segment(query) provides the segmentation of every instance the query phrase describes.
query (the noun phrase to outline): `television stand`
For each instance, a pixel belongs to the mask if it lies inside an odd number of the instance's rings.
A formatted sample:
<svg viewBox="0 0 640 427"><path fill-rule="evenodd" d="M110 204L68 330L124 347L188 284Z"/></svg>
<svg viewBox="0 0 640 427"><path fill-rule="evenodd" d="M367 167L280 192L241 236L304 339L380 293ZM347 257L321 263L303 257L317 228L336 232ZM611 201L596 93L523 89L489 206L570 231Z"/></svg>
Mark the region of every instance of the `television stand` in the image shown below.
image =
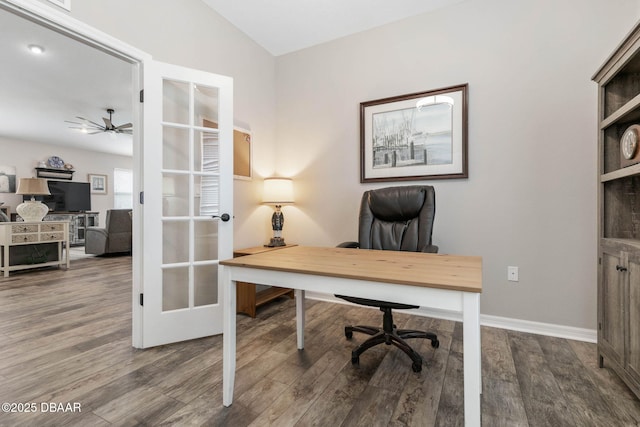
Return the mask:
<svg viewBox="0 0 640 427"><path fill-rule="evenodd" d="M69 242L71 246L81 246L85 244L86 227L95 227L99 226L99 212L51 212L43 218L43 221L62 221L69 222ZM18 221L22 220L19 216Z"/></svg>

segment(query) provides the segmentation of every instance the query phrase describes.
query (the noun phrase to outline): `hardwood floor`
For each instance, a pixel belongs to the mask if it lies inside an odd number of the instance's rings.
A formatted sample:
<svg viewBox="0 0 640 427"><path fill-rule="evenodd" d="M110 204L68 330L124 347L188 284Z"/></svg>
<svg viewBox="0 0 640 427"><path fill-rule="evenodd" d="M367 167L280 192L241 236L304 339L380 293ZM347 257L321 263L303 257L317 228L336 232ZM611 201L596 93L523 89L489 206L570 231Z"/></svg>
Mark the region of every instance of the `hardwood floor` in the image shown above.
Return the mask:
<svg viewBox="0 0 640 427"><path fill-rule="evenodd" d="M366 337L356 333L351 342L344 339L343 328L346 323L381 324L380 311L331 303L308 301L305 351L295 350L295 303L285 298L262 308L255 319L238 315L238 366L234 404L229 408L222 407L222 340L219 336L145 350L131 348L131 269L129 256L73 260L71 270L45 269L13 274L0 280L0 402L16 403L12 409L36 409L29 413L0 413L1 426L203 425L212 426L463 426L462 385L462 328L460 323L400 314L395 315L398 326L437 331L441 345L434 351L428 341L412 340L426 361L421 374L412 373L410 359L393 347L381 346L365 352L358 367L350 364L350 350ZM595 344L586 343L490 328L482 328L483 378L482 416L484 426L632 426L640 422L640 403L610 370L597 368ZM80 412L63 412L53 403L80 406Z"/></svg>

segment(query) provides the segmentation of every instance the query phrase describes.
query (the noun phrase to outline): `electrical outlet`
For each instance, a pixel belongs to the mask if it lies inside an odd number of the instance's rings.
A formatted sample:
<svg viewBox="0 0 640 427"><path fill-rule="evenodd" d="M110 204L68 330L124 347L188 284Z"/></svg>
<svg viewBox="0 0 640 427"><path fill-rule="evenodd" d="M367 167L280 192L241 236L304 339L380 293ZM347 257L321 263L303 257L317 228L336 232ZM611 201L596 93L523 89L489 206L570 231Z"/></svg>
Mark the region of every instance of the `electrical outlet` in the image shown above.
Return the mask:
<svg viewBox="0 0 640 427"><path fill-rule="evenodd" d="M519 276L518 267L516 266L508 266L508 270L507 275L508 281L518 282L519 280Z"/></svg>

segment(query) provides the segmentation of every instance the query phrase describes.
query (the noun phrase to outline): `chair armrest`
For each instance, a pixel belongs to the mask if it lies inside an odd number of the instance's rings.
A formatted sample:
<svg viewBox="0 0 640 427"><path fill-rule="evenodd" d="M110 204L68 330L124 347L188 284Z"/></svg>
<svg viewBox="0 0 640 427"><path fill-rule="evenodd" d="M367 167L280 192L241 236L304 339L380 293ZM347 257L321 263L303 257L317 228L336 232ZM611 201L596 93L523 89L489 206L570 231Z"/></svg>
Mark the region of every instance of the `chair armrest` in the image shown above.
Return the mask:
<svg viewBox="0 0 640 427"><path fill-rule="evenodd" d="M89 234L93 234L96 236L101 236L105 238L105 240L108 236L108 232L105 228L93 227L87 227L85 231L85 237Z"/></svg>
<svg viewBox="0 0 640 427"><path fill-rule="evenodd" d="M85 253L88 254L103 255L106 251L107 244L109 237L107 231L103 228L91 227L87 227L85 234Z"/></svg>
<svg viewBox="0 0 640 427"><path fill-rule="evenodd" d="M422 250L422 252L431 253L438 253L438 246L434 245L429 245Z"/></svg>
<svg viewBox="0 0 640 427"><path fill-rule="evenodd" d="M351 242L345 242L341 243L336 247L343 248L359 248L360 246L358 242L353 242L349 241Z"/></svg>

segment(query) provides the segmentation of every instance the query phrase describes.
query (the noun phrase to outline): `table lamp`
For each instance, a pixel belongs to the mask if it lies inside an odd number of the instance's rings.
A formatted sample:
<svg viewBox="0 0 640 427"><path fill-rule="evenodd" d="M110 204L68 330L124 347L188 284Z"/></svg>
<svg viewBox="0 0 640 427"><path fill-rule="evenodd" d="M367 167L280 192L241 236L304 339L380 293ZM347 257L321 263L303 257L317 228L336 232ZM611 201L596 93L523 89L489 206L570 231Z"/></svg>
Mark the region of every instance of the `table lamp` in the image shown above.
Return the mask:
<svg viewBox="0 0 640 427"><path fill-rule="evenodd" d="M293 187L292 180L287 178L266 178L264 182L263 199L263 203L275 205L275 211L272 216L271 222L274 235L271 239L267 247L271 247L286 246L285 242L282 236L282 232L284 221L284 217L281 211L282 204L294 202Z"/></svg>
<svg viewBox="0 0 640 427"><path fill-rule="evenodd" d="M46 216L49 210L48 206L36 200L34 196L43 195L50 195L46 179L38 178L20 178L18 184L16 194L21 195L31 195L31 200L25 201L16 207L16 211L25 222L39 222Z"/></svg>

